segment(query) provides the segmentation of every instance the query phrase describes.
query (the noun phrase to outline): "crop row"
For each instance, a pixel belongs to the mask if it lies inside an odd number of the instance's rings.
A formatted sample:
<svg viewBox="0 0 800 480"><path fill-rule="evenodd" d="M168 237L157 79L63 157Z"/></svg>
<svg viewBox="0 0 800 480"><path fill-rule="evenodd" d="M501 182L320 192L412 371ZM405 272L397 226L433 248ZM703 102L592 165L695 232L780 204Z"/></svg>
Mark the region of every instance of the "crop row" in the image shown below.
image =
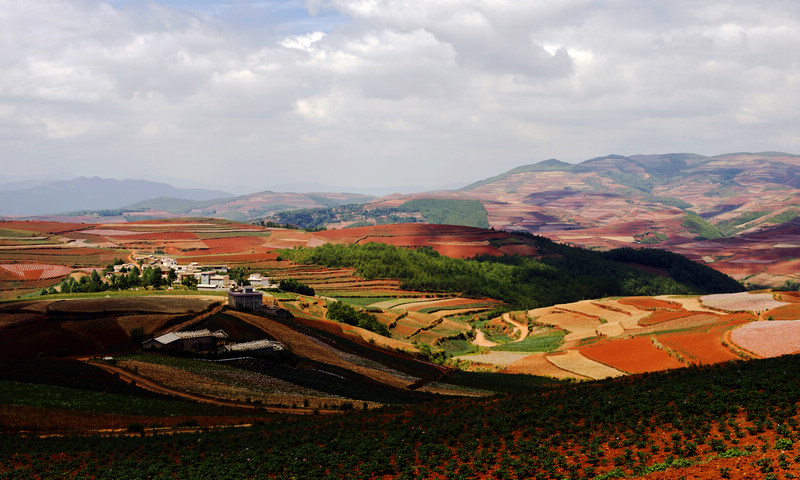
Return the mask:
<svg viewBox="0 0 800 480"><path fill-rule="evenodd" d="M800 387L800 361L792 356L775 359L728 364L556 387L537 394L512 395L488 399L460 399L326 417L286 418L237 432L224 431L141 438L4 438L0 443L0 478L62 478L66 476L132 478L334 478L346 471L349 478L493 478L590 479L603 474L605 478L632 476L699 463L712 456L720 458L750 455L755 464L758 454L779 450L787 469L800 460L794 451L800 437L796 393Z"/></svg>

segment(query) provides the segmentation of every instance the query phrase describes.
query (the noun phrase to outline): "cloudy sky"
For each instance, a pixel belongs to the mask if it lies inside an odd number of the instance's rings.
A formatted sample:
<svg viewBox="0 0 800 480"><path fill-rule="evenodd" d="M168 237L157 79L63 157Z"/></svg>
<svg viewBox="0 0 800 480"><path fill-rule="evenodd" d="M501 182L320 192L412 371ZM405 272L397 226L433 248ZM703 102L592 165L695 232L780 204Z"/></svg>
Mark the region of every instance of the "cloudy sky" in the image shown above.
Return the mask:
<svg viewBox="0 0 800 480"><path fill-rule="evenodd" d="M456 0L285 0L266 1L0 0L0 181L87 176L162 180L180 186L212 186L242 193L304 183L354 189L391 189L466 184L520 165L553 158L574 163L605 154L692 152L709 155L740 151L782 151L800 154L800 1Z"/></svg>

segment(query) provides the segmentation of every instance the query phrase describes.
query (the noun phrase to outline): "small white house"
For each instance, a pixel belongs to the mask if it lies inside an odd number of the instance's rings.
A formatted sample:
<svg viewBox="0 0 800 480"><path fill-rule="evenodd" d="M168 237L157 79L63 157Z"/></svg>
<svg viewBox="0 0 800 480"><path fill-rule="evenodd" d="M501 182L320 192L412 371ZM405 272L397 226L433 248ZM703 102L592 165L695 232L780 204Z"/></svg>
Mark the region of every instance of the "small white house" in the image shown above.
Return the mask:
<svg viewBox="0 0 800 480"><path fill-rule="evenodd" d="M250 275L247 280L250 284L254 286L270 287L271 285L268 277L264 277L258 273L254 273Z"/></svg>

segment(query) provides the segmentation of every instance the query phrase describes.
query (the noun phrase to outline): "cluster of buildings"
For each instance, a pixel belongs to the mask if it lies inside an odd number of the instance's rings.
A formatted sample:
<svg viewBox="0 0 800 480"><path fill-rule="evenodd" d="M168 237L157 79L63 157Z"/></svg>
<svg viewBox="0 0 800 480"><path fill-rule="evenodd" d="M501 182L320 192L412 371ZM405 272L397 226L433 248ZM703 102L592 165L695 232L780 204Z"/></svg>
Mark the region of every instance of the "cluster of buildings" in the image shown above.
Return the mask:
<svg viewBox="0 0 800 480"><path fill-rule="evenodd" d="M150 267L160 269L164 274L171 269L175 271L177 275L176 283L180 284L188 277L193 277L197 282L197 290L223 291L237 287L236 282L229 277L227 265L202 265L197 262L192 262L185 265L179 265L176 259L164 256L148 255L137 258L142 264L123 264L114 266L114 271L118 273L128 271L134 268L143 268ZM251 286L269 289L277 289L278 285L270 283L269 278L253 272L247 279Z"/></svg>

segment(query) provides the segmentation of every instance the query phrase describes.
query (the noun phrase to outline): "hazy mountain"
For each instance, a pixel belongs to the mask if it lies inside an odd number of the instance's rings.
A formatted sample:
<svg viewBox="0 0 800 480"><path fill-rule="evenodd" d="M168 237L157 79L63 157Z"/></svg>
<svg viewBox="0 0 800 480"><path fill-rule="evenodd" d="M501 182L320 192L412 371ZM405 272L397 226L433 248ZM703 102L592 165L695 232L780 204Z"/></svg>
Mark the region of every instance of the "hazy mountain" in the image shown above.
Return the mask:
<svg viewBox="0 0 800 480"><path fill-rule="evenodd" d="M0 192L0 215L37 215L51 213L62 213L80 210L93 210L117 208L144 200L159 197L173 197L192 200L207 200L224 197L233 197L230 193L212 190L175 188L169 184L144 180L120 180L95 177L79 177L71 180L59 181L26 188Z"/></svg>
<svg viewBox="0 0 800 480"><path fill-rule="evenodd" d="M135 220L145 217L175 217L200 216L220 218L241 221L246 221L283 211L299 209L318 208L330 208L348 204L362 204L374 200L375 197L350 193L288 193L265 191L235 197L201 201L188 200L165 197L149 199L127 206L121 214L125 220Z"/></svg>

